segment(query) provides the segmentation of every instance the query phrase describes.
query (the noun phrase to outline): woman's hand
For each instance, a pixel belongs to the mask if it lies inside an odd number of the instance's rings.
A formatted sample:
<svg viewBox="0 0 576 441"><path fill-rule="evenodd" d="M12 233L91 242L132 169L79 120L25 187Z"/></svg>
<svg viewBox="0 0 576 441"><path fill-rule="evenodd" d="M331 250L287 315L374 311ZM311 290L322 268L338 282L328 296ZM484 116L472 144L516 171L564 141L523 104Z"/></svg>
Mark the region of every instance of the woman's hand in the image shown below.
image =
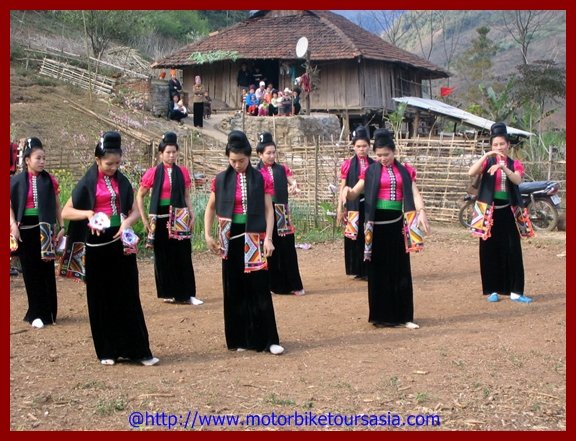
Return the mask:
<svg viewBox="0 0 576 441"><path fill-rule="evenodd" d="M92 210L85 210L86 218L89 221L95 214L96 213ZM101 231L100 230L89 227L91 234L98 236L100 236Z"/></svg>
<svg viewBox="0 0 576 441"><path fill-rule="evenodd" d="M18 225L19 224L15 221L11 223L10 228L10 233L16 240L20 242L22 241L21 238L19 229Z"/></svg>
<svg viewBox="0 0 576 441"><path fill-rule="evenodd" d="M129 217L122 222L118 231L113 237L115 239L119 237L121 237L122 233L128 228L131 228L131 224L129 220ZM99 232L96 234L99 235Z"/></svg>
<svg viewBox="0 0 576 441"><path fill-rule="evenodd" d="M426 213L423 209L419 211L418 220L418 227L427 235L431 234L431 229L427 217Z"/></svg>
<svg viewBox="0 0 576 441"><path fill-rule="evenodd" d="M275 249L274 245L273 244L272 239L267 237L266 239L265 237L264 244L265 256L268 257L272 256L273 252Z"/></svg>
<svg viewBox="0 0 576 441"><path fill-rule="evenodd" d="M218 255L220 254L221 247L219 242L215 240L212 236L206 236L205 239L209 250Z"/></svg>
<svg viewBox="0 0 576 441"><path fill-rule="evenodd" d="M59 230L55 237L54 238L54 242L57 244L60 242L65 233L65 229L63 225Z"/></svg>
<svg viewBox="0 0 576 441"><path fill-rule="evenodd" d="M291 194L291 195L299 193L300 191L296 184L292 185L291 184L288 188L289 194Z"/></svg>

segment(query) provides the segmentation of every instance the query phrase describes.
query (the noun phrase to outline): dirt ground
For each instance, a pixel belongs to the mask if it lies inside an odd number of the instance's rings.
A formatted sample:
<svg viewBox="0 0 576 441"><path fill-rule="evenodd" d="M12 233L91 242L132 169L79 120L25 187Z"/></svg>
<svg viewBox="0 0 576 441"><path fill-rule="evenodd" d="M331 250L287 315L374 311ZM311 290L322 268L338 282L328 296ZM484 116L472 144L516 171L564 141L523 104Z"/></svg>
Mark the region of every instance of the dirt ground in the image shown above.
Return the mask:
<svg viewBox="0 0 576 441"><path fill-rule="evenodd" d="M546 233L524 243L526 291L536 302L526 305L505 301L490 305L481 294L477 242L461 228L436 225L423 253L412 256L415 296L415 319L421 329L376 329L367 322L367 283L348 279L344 273L342 240L298 250L306 296L273 296L280 339L287 352L278 357L267 353L227 351L224 338L220 260L206 252L193 255L198 294L206 303L200 306L167 305L156 298L151 260L139 261L141 296L153 353L162 360L152 368L124 362L112 367L101 366L95 356L88 321L84 286L59 278L59 312L57 325L34 331L22 318L27 308L22 276L10 278L10 430L132 430L129 419L134 412L148 413L148 425L141 424L139 430L161 429L176 422L172 430L188 428L188 412L195 416L275 414L280 424L289 416L365 415L355 426L336 426L312 420L319 425L269 425L256 427L265 430L363 430L386 429L391 426L360 426L374 414L394 423L394 414L406 421L410 415L439 417L440 426L419 428L447 430L566 430L566 269L564 232ZM36 135L52 148L63 146L73 151L81 146L91 149L100 131L109 128L70 108L69 99L105 114L108 104L95 99L94 103L67 86L41 85L11 69L10 101L11 139ZM196 424L194 430L251 429L247 426ZM175 124L157 119L146 124L160 133L175 128ZM407 425L396 430L414 430Z"/></svg>
<svg viewBox="0 0 576 441"><path fill-rule="evenodd" d="M505 300L491 304L481 295L477 242L462 229L436 225L423 253L412 256L415 297L415 319L421 329L376 329L367 322L367 283L348 279L344 273L342 241L319 244L298 252L306 296L273 296L281 344L287 349L281 357L267 353L227 351L224 338L220 259L203 252L193 257L199 297L206 302L200 306L169 305L156 298L151 260L139 260L141 296L153 353L162 360L152 368L123 361L112 367L101 366L95 356L88 321L84 286L67 280L58 280L59 312L57 324L36 331L22 321L27 305L22 276L10 278L10 430L131 430L129 419L132 412L148 413L148 425L142 424L139 430L164 429L157 424L178 423L172 430L189 429L188 411L193 416L275 414L280 425L286 415L382 415L388 420L395 413L404 421L411 415L438 415L441 426L422 427L418 430L566 430L566 307L565 232L546 233L523 243L527 294L535 299L529 306ZM297 426L294 418L292 425L257 427L261 430L371 430L391 427L348 426ZM196 421L194 430L233 430L253 428L229 425L209 426ZM395 430L415 430L405 425Z"/></svg>

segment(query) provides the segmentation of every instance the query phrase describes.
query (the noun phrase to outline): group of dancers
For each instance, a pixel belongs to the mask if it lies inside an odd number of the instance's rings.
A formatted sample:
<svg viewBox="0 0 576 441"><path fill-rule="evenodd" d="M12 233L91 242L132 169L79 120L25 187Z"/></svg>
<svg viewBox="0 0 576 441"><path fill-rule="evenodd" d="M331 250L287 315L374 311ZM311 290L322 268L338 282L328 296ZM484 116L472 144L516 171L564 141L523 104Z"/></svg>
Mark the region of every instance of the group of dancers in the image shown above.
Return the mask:
<svg viewBox="0 0 576 441"><path fill-rule="evenodd" d="M95 147L95 161L73 189L71 198L60 208L58 181L45 170L45 150L39 138L28 138L23 151L25 170L11 178L10 207L10 234L19 250L29 307L24 319L36 329L57 322L57 299L55 273L56 247L64 248L58 264L58 275L85 282L90 325L97 359L104 365L113 365L122 358L150 366L160 361L152 354L140 296L133 225L141 219L146 231L146 247L154 249L154 267L157 296L169 303L202 305L197 297L190 241L195 219L190 197L191 178L187 168L176 165L179 147L176 133L166 132L159 145L159 164L144 173L137 194L119 169L122 158L122 141L119 132L105 132ZM295 247L294 229L288 199L300 190L290 168L276 162L276 145L270 132L260 133L256 151L260 160L255 168L251 163L252 147L244 132L236 130L229 133L225 151L230 165L213 179L204 219L207 248L222 258L222 275L225 337L228 350L268 351L276 355L283 353L276 325L272 294L305 295ZM385 129L376 130L372 147L374 159L369 157L371 137L367 128L359 127L353 135L354 156L342 164L337 220L344 225L346 274L368 282L369 322L376 327L403 327L415 329L410 253L421 251L430 227L423 200L417 186L415 168L396 160L393 135ZM480 238L480 262L483 293L491 303L506 295L519 304L533 301L524 294L524 275L520 237L534 235L517 189L523 173L522 164L507 157L510 145L505 124L497 123L491 128L491 149L470 167L469 174L482 176L475 220L471 232ZM216 223L217 238L210 233ZM150 192L148 211L144 200Z"/></svg>

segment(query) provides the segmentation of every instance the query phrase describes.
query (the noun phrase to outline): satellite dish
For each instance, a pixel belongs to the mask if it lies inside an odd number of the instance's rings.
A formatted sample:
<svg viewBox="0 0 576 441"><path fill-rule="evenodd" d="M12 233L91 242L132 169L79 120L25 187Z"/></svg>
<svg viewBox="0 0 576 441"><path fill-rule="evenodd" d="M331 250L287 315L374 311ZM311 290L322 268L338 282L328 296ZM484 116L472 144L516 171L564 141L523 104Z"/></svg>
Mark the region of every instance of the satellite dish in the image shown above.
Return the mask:
<svg viewBox="0 0 576 441"><path fill-rule="evenodd" d="M298 41L296 45L296 53L297 57L302 58L305 56L308 49L308 39L305 37L301 37Z"/></svg>

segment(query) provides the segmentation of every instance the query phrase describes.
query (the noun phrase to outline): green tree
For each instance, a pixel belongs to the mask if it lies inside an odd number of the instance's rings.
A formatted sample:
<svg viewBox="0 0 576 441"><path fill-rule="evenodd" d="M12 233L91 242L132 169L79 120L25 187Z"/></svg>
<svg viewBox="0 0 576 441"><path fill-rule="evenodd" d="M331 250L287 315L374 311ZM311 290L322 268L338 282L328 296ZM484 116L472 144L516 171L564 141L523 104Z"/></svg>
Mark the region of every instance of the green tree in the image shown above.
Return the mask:
<svg viewBox="0 0 576 441"><path fill-rule="evenodd" d="M516 82L515 78L511 78L504 85L486 86L480 83L479 88L482 94L482 103L478 104L479 114L494 121L505 121L510 125L515 124L517 117L516 113L517 109L517 104L513 92Z"/></svg>
<svg viewBox="0 0 576 441"><path fill-rule="evenodd" d="M557 65L553 60L538 60L533 63L527 64L523 64L517 67L519 74L516 91L517 100L522 103L533 103L535 111L533 118L535 124L540 128L543 118L555 112L557 108L566 97L566 68Z"/></svg>
<svg viewBox="0 0 576 441"><path fill-rule="evenodd" d="M184 43L188 43L208 34L210 30L209 23L200 13L203 11L191 10L179 10L177 11L167 10L161 11L146 11L143 15L143 19L146 28L162 37L172 39Z"/></svg>
<svg viewBox="0 0 576 441"><path fill-rule="evenodd" d="M100 59L105 50L108 48L112 41L117 41L125 43L129 43L135 35L139 33L141 28L141 14L139 11L105 10L87 10L83 11L63 11L62 15L65 20L77 26L81 27L85 25L85 31L90 42L93 53L96 58Z"/></svg>
<svg viewBox="0 0 576 441"><path fill-rule="evenodd" d="M491 40L488 36L490 29L484 26L476 29L478 36L471 41L471 47L465 51L456 61L456 68L469 87L464 95L464 101L477 103L481 103L482 99L482 94L478 87L479 84L485 84L491 81L491 76L492 60L498 50L498 45Z"/></svg>

